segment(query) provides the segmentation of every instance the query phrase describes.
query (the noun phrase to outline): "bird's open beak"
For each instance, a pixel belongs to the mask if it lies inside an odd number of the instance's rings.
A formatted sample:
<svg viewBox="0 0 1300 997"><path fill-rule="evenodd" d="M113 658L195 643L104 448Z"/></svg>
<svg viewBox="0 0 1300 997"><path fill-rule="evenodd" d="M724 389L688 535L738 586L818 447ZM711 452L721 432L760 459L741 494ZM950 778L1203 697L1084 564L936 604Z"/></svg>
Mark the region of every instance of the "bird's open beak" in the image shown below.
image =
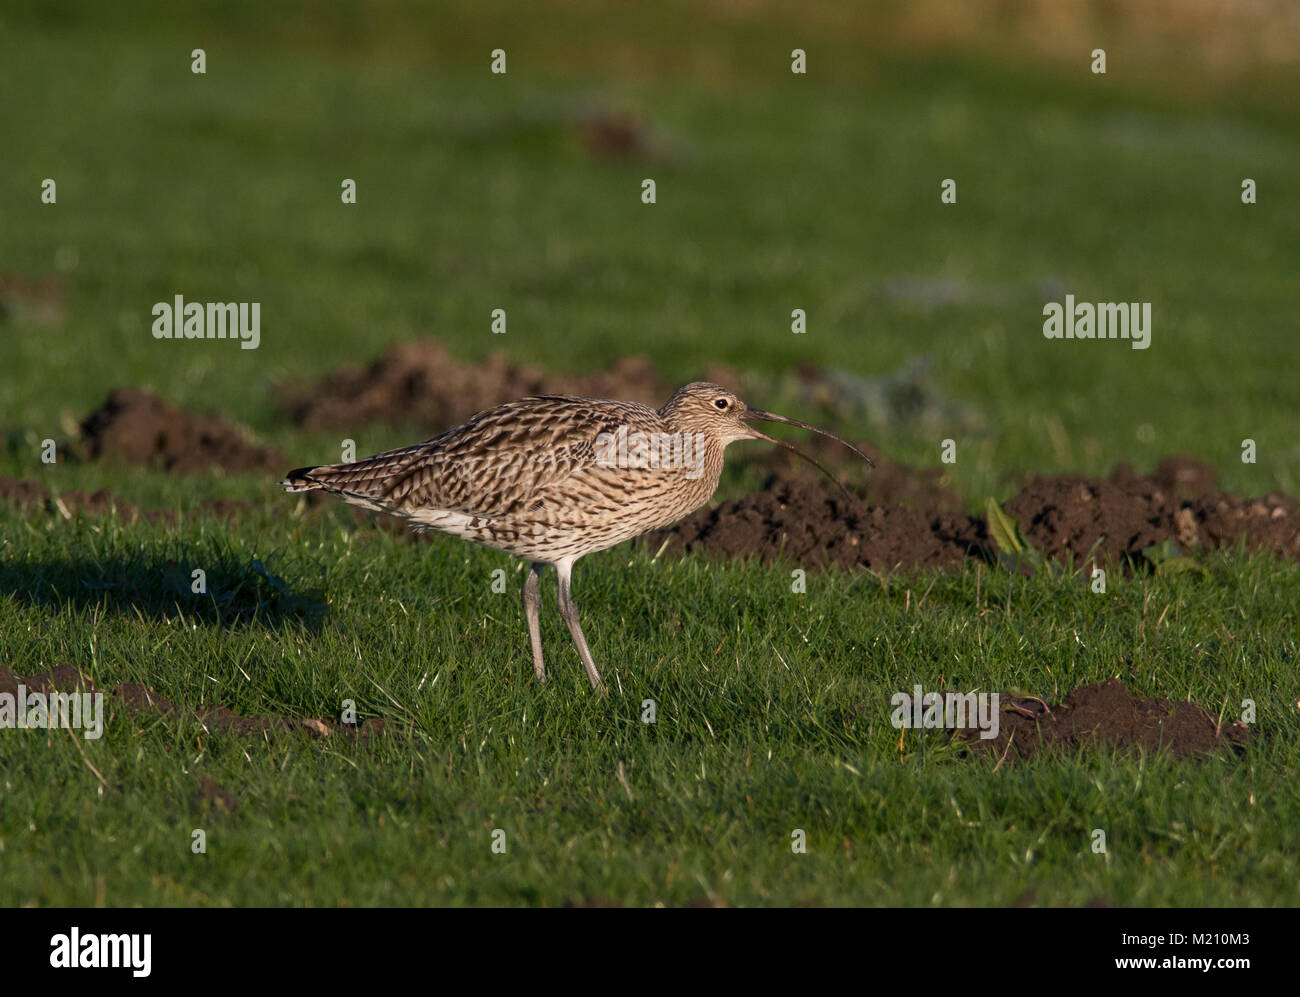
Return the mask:
<svg viewBox="0 0 1300 997"><path fill-rule="evenodd" d="M741 418L745 420L755 419L792 425L818 434L835 441L846 447L873 467L874 463L869 456L850 443L838 436L826 430L801 421L747 407ZM791 450L805 459L815 464L811 459L786 442L768 436L752 426L747 426L753 437L768 441Z"/></svg>
<svg viewBox="0 0 1300 997"><path fill-rule="evenodd" d="M803 422L748 407L742 416L742 420L755 419L788 424L814 432L840 443L867 462L871 467L875 466L871 458L854 446L831 432ZM753 438L765 440L790 451L814 466L834 482L847 496L852 497L843 484L838 481L832 473L815 460L788 442L769 436L750 425L745 425Z"/></svg>

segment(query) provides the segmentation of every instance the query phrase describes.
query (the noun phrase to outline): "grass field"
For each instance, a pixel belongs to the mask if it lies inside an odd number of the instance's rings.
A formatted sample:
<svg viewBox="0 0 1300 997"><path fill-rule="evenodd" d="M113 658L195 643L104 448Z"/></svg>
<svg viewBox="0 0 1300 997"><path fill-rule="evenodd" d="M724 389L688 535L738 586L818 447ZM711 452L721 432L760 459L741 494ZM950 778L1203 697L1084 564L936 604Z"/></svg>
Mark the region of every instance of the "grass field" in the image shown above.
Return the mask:
<svg viewBox="0 0 1300 997"><path fill-rule="evenodd" d="M1093 77L1082 40L1078 67L881 45L860 53L823 23L825 77L789 73L790 31L779 21L641 32L611 48L609 25L542 7L517 21L458 7L452 20L387 3L357 49L339 12L302 33L257 22L255 6L171 8L108 25L95 5L15 6L1 30L0 275L61 276L65 290L57 321L13 309L0 320L0 474L182 510L223 495L257 504L235 525L200 516L171 527L0 512L0 665L22 676L70 663L104 686L135 680L188 707L219 702L241 714L336 717L345 698L387 729L367 744L286 734L269 743L116 709L102 739L76 745L67 732L0 731L0 904L767 904L1007 905L1030 892L1036 904L1294 905L1300 880L1298 566L1238 552L1210 557L1207 575L1114 577L1104 597L1077 582L973 568L950 576L810 575L806 595L790 592L791 567L661 559L625 546L581 561L574 591L611 695L592 697L545 580L543 626L551 683L533 685L513 561L448 539L410 545L339 514L305 517L269 476L161 473L98 463L40 463L41 440L67 439L112 386L149 384L171 402L245 424L301 464L338 460L339 434L297 432L272 407L272 384L367 361L391 344L436 335L465 360L504 348L512 359L581 372L643 352L672 380L691 380L712 362L767 375L807 362L876 377L924 356L945 393L978 416L959 427L835 426L910 464L939 467L940 440L953 435L960 455L946 474L974 503L1011 494L1016 470L1101 472L1182 450L1212 463L1235 493L1300 492L1295 305L1300 259L1296 79L1158 85L1120 63ZM1196 764L1098 753L998 767L957 757L939 735L891 728L888 697L913 686L1029 690L1054 702L1078 685L1119 675L1135 693L1192 700L1234 719L1244 698L1259 704L1253 748ZM1044 340L1042 304L1068 291L1081 300L1153 302L1153 346ZM193 301L261 301L262 346L154 340L150 306L180 292ZM593 158L574 137L574 115L591 106L635 111L665 152L647 161ZM366 454L444 429L415 425L347 432ZM497 29L512 53L506 77L486 72ZM199 799L205 777L239 802L233 813ZM194 566L209 573L207 601L174 580ZM790 334L790 309L808 310L809 334ZM204 44L208 74L191 74L189 50ZM803 417L790 396L753 404ZM358 204L340 204L341 178L358 180ZM957 179L958 204L940 204L940 180ZM496 307L510 313L506 337L488 331ZM39 202L44 177L57 179L57 205ZM1258 182L1259 204L1240 203L1244 177ZM639 201L645 176L658 180L657 204ZM207 855L190 853L193 829L208 831ZM791 854L792 830L807 831L808 854ZM1240 462L1242 439L1257 441L1258 463ZM720 498L753 480L729 471ZM494 569L508 571L508 593L492 592ZM641 723L643 699L658 704L657 723Z"/></svg>

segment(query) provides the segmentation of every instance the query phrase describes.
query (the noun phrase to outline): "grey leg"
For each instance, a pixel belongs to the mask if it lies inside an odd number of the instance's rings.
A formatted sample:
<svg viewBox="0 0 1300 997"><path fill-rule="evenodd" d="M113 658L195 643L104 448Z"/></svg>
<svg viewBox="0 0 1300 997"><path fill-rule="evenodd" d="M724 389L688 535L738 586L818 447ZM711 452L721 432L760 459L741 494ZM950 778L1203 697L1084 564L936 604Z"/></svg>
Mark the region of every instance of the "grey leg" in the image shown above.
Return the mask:
<svg viewBox="0 0 1300 997"><path fill-rule="evenodd" d="M530 641L536 678L539 683L545 683L546 679L541 642L539 613L540 607L539 576L544 564L532 563L522 590L522 597Z"/></svg>
<svg viewBox="0 0 1300 997"><path fill-rule="evenodd" d="M571 575L573 564L573 560L566 560L555 563L559 581L559 612L567 626L594 690L603 691L603 685L591 655L579 622L578 610L571 597L570 588Z"/></svg>

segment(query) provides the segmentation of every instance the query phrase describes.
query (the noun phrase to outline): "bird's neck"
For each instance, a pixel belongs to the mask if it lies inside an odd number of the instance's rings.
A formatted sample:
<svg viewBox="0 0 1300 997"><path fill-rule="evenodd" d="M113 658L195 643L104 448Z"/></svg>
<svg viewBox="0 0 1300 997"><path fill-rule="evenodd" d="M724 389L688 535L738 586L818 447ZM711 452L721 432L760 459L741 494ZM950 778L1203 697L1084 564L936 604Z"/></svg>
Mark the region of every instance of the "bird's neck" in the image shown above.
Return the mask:
<svg viewBox="0 0 1300 997"><path fill-rule="evenodd" d="M682 454L690 457L686 464L687 477L693 484L690 489L698 498L700 503L707 500L717 488L723 467L725 444L714 434L700 431L687 423L673 418L674 412L663 419L665 430L681 441Z"/></svg>

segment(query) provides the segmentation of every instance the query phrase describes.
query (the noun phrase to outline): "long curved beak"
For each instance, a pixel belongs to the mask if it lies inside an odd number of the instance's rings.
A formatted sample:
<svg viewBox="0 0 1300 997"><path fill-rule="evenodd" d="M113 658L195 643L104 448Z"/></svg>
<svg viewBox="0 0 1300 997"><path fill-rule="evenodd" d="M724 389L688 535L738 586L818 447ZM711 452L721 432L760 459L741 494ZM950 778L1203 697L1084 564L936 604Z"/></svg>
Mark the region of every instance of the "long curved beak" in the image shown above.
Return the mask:
<svg viewBox="0 0 1300 997"><path fill-rule="evenodd" d="M854 446L831 432L803 422L748 407L742 416L742 420L756 419L787 424L808 430L833 440L843 445L867 462L872 467L876 467L871 458ZM851 493L837 480L833 474L818 462L788 442L767 435L751 425L746 426L753 438L765 440L790 451L814 466L834 482L848 497L852 498Z"/></svg>
<svg viewBox="0 0 1300 997"><path fill-rule="evenodd" d="M741 419L755 419L792 425L818 434L835 441L846 447L874 468L874 463L869 456L850 443L831 432L804 422L748 407ZM749 426L750 431L758 438L770 441L799 453L790 445L763 434L754 427ZM811 459L800 453L806 459Z"/></svg>

